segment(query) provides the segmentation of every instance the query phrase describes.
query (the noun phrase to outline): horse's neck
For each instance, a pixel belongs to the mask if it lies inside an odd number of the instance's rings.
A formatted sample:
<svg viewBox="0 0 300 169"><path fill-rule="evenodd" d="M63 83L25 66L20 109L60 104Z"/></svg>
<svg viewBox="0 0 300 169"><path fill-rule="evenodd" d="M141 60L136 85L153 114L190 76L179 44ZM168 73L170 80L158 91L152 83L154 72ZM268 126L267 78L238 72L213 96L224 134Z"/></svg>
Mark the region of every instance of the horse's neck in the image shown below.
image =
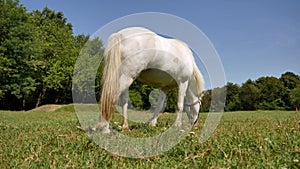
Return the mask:
<svg viewBox="0 0 300 169"><path fill-rule="evenodd" d="M194 100L199 99L200 95L199 94L198 89L196 85L197 85L197 83L194 77L193 76L190 80L189 85L187 91L187 95L190 99Z"/></svg>

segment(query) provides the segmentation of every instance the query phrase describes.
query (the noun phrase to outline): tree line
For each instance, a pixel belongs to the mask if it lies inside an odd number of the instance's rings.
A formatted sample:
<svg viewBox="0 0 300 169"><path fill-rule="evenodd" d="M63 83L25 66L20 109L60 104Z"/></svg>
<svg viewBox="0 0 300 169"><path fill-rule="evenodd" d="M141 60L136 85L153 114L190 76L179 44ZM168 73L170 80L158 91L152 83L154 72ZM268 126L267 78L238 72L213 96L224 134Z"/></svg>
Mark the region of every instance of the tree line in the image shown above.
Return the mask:
<svg viewBox="0 0 300 169"><path fill-rule="evenodd" d="M271 76L261 77L256 80L248 80L241 85L235 84L230 82L225 86L226 90L226 96L225 111L251 110L294 110L299 108L300 104L300 76L292 72L287 72L282 74L280 78L273 77ZM207 90L204 94L203 100L202 111L209 111L212 91L217 93L220 88L216 88L212 90Z"/></svg>
<svg viewBox="0 0 300 169"><path fill-rule="evenodd" d="M81 103L89 103L93 97L99 98L101 87L100 83L102 74L103 62L99 63L97 58L102 58L104 49L102 41L98 38L90 39L89 35L74 35L71 23L68 23L62 12L56 12L46 7L42 11L37 10L28 12L25 7L15 0L0 0L0 105L0 109L13 110L28 110L46 104L68 104L73 102L72 97L72 89L82 96ZM288 71L279 78L273 77L262 77L254 81L250 79L241 85L230 83L226 84L227 96L225 110L228 111L247 110L266 109L277 109L292 110L299 106L300 82L300 76ZM153 88L135 81L131 86L129 94L132 105L138 109L148 109L152 106L149 100L149 95ZM176 108L176 89L172 89L167 95L166 111L174 112ZM209 111L212 92L218 92L219 88L205 91L202 101L201 111ZM78 67L74 67L79 55L83 58ZM97 71L95 76L89 76L89 72ZM89 86L92 81L92 88L87 88L84 86ZM75 74L77 79L72 79ZM85 69L79 69L82 65ZM96 80L92 80L88 78L96 78Z"/></svg>

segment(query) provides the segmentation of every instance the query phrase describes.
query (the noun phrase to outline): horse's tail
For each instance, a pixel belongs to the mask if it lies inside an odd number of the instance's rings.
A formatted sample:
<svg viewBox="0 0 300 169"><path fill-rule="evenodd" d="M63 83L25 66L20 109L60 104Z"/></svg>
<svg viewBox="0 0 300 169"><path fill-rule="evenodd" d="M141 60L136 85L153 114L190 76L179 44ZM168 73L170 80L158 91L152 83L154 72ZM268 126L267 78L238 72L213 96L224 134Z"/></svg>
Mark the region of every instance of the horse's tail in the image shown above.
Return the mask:
<svg viewBox="0 0 300 169"><path fill-rule="evenodd" d="M104 69L102 79L102 90L100 102L100 110L102 114L102 117L108 122L114 110L113 106L119 95L119 81L118 81L120 77L121 55L121 45L122 35L117 33L115 33L110 36L105 49L104 54Z"/></svg>
<svg viewBox="0 0 300 169"><path fill-rule="evenodd" d="M198 96L201 97L203 93L202 93L204 90L204 81L203 77L198 68L194 60L193 65L193 76L195 80L196 84L197 92Z"/></svg>

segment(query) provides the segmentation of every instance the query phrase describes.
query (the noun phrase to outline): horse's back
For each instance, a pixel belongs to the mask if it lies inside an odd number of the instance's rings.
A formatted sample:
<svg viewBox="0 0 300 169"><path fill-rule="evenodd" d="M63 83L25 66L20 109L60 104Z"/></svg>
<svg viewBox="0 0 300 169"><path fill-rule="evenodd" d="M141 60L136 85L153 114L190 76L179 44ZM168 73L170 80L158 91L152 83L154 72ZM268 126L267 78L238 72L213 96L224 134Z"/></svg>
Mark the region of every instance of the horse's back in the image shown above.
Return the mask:
<svg viewBox="0 0 300 169"><path fill-rule="evenodd" d="M139 27L129 27L131 28L126 28L118 32L122 37L122 57L125 58L132 56L135 53L139 53L137 52L144 51L150 49L154 49L156 45L155 43L157 42L157 35L153 32L145 28Z"/></svg>
<svg viewBox="0 0 300 169"><path fill-rule="evenodd" d="M140 34L144 34L142 33L151 34L156 34L148 29L141 27L130 27L128 28L123 29L118 32L119 33L126 36L126 35L131 36L129 35Z"/></svg>
<svg viewBox="0 0 300 169"><path fill-rule="evenodd" d="M131 53L135 50L136 51L143 50L154 49L158 51L165 51L178 57L189 57L193 56L188 46L183 42L179 40L175 39L166 38L159 35L158 35L150 30L142 27L132 27L128 28L125 28L118 32L118 33L122 35L123 39L122 41L123 51L126 56L127 51L130 51Z"/></svg>
<svg viewBox="0 0 300 169"><path fill-rule="evenodd" d="M137 27L130 27L117 32L122 35L122 47L123 71L128 73L132 76L136 77L136 74L138 74L143 70L150 69L153 71L147 71L142 73L140 79L142 81L150 81L150 79L154 79L152 83L155 81L160 81L168 86L173 86L174 82L170 77L174 78L175 76L178 81L187 80L191 76L193 72L193 57L191 52L187 45L179 40L167 38L160 36L153 32L145 28ZM160 70L164 72L167 72L171 77L165 75L161 77L156 75L163 74L152 70Z"/></svg>

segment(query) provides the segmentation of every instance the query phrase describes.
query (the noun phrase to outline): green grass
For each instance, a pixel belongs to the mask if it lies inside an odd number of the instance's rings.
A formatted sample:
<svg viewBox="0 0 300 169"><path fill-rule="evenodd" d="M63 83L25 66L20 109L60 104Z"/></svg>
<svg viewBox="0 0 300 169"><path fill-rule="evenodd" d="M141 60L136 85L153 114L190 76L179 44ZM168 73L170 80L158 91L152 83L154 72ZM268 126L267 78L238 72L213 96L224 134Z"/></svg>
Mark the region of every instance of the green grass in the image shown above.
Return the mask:
<svg viewBox="0 0 300 169"><path fill-rule="evenodd" d="M90 139L81 128L73 109L72 105L66 105L53 112L48 112L42 109L38 111L20 112L0 111L0 168L102 168L300 168L300 112L270 111L238 112L224 113L220 123L217 129L207 142L202 144L197 141L204 121L207 114L201 114L199 127L195 127L179 144L161 155L153 157L141 159L118 157L104 150ZM163 128L171 126L175 118L174 114L165 114L159 117L157 128L150 128L146 124L131 122L132 132L126 131L122 133L135 136L159 133L163 131ZM119 115L115 115L112 123L113 127L118 127L117 124L121 123L121 119Z"/></svg>

